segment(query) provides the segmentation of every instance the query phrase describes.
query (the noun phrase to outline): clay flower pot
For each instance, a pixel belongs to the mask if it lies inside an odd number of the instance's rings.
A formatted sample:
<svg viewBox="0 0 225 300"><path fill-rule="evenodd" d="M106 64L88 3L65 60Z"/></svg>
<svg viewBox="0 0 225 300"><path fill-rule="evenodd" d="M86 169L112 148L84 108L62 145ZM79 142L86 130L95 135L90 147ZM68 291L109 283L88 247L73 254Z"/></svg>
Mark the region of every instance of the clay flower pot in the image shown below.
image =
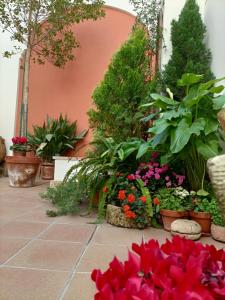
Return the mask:
<svg viewBox="0 0 225 300"><path fill-rule="evenodd" d="M210 235L211 219L211 215L210 213L202 212L198 212L190 211L190 215L191 219L195 221L200 225L202 229L202 233L206 235Z"/></svg>
<svg viewBox="0 0 225 300"><path fill-rule="evenodd" d="M171 226L172 222L178 219L183 218L188 218L188 214L189 215L187 211L178 211L163 209L162 210L161 208L160 213L162 217L164 228L167 231L171 231Z"/></svg>
<svg viewBox="0 0 225 300"><path fill-rule="evenodd" d="M54 163L44 162L43 162L41 166L41 178L44 180L53 180L54 178Z"/></svg>
<svg viewBox="0 0 225 300"><path fill-rule="evenodd" d="M212 223L211 226L211 232L212 238L218 241L225 243L225 226L222 226L216 225Z"/></svg>
<svg viewBox="0 0 225 300"><path fill-rule="evenodd" d="M25 150L23 151L13 150L13 156L26 156L26 151Z"/></svg>
<svg viewBox="0 0 225 300"><path fill-rule="evenodd" d="M39 158L30 158L22 156L6 156L6 162L8 171L10 186L15 187L31 187L35 185L35 181L38 171L40 163L41 162Z"/></svg>

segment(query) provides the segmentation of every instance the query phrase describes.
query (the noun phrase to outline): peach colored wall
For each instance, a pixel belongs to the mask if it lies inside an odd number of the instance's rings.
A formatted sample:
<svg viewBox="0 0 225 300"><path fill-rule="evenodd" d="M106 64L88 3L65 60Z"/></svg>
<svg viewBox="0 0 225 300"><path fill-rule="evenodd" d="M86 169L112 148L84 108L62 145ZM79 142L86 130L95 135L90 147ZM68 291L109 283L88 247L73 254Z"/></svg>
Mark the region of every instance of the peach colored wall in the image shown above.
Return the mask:
<svg viewBox="0 0 225 300"><path fill-rule="evenodd" d="M68 63L64 69L59 69L48 63L44 65L32 64L30 75L30 91L29 104L28 127L30 130L33 124L37 124L42 125L47 114L52 117L57 117L60 112L67 114L70 120L77 120L78 128L78 132L88 128L88 118L86 113L93 103L91 97L94 90L103 78L109 64L113 55L120 47L123 42L128 38L135 20L135 17L125 12L118 9L105 6L106 17L99 20L95 21L87 21L79 24L72 27L76 37L80 44L80 48L75 50L76 61ZM91 132L88 133L83 144L87 145L91 139ZM83 155L85 151L85 147L75 155ZM17 118L17 126L19 123L19 118ZM21 102L21 95L19 100Z"/></svg>

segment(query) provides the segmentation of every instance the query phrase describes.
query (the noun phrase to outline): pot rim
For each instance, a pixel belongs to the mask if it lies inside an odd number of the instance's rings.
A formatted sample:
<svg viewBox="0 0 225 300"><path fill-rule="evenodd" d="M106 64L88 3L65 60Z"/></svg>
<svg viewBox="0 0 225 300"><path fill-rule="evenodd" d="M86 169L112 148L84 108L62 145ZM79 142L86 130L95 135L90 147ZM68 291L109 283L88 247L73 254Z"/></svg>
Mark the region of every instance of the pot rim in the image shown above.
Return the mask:
<svg viewBox="0 0 225 300"><path fill-rule="evenodd" d="M211 214L207 212L199 212L191 211L189 212L191 217L193 217L203 219L211 219Z"/></svg>
<svg viewBox="0 0 225 300"><path fill-rule="evenodd" d="M5 159L6 163L9 164L40 164L41 162L41 160L37 157L18 156L6 156Z"/></svg>
<svg viewBox="0 0 225 300"><path fill-rule="evenodd" d="M160 212L161 215L166 216L187 216L188 218L189 212L187 211L180 211L165 209L161 209Z"/></svg>

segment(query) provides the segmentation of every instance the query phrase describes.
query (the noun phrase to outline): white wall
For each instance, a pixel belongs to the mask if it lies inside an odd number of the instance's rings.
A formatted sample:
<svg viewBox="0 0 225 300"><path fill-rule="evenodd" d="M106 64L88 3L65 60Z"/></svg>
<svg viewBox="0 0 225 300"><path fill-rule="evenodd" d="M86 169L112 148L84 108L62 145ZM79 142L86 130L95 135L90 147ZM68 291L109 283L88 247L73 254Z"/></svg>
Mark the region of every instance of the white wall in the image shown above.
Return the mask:
<svg viewBox="0 0 225 300"><path fill-rule="evenodd" d="M108 5L122 9L131 13L134 13L132 5L129 2L129 0L105 0L105 4Z"/></svg>
<svg viewBox="0 0 225 300"><path fill-rule="evenodd" d="M3 34L0 30L0 135L5 139L7 148L8 149L11 143L11 139L14 135L15 117L16 108L17 90L18 71L19 59L19 55L16 55L9 59L3 57L2 53L7 50L11 50L11 43L8 33Z"/></svg>

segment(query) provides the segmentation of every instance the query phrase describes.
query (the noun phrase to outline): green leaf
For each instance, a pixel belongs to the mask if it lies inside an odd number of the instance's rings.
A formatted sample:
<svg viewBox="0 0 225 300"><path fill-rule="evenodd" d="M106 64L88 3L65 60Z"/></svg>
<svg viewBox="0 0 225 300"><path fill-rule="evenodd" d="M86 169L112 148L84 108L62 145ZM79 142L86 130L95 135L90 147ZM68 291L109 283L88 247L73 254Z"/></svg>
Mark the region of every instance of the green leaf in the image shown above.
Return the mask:
<svg viewBox="0 0 225 300"><path fill-rule="evenodd" d="M198 190L197 193L198 196L207 196L210 194L208 192L202 189L200 190Z"/></svg>
<svg viewBox="0 0 225 300"><path fill-rule="evenodd" d="M154 94L150 94L151 98L157 101L158 100L159 100L168 105L173 106L178 106L180 103L179 102L167 97L163 96L162 95L153 93Z"/></svg>
<svg viewBox="0 0 225 300"><path fill-rule="evenodd" d="M214 110L218 110L222 109L225 104L225 95L220 95L222 96L219 96L215 98L214 97L212 101L213 103L213 108Z"/></svg>
<svg viewBox="0 0 225 300"><path fill-rule="evenodd" d="M199 118L195 121L194 121L190 128L190 130L192 134L197 134L195 135L199 136L201 131L204 130L205 124L206 123L204 119L205 118Z"/></svg>
<svg viewBox="0 0 225 300"><path fill-rule="evenodd" d="M200 82L203 78L203 75L198 75L191 73L187 73L182 75L181 80L180 78L177 82L177 86L189 86L196 83Z"/></svg>
<svg viewBox="0 0 225 300"><path fill-rule="evenodd" d="M147 151L151 148L149 143L144 143L140 145L136 158L137 159L138 159L144 155L145 155Z"/></svg>
<svg viewBox="0 0 225 300"><path fill-rule="evenodd" d="M200 140L196 140L197 151L206 159L208 159L212 157L214 157L218 155L218 151L219 145L217 140L208 140L208 141L204 143L204 142Z"/></svg>
<svg viewBox="0 0 225 300"><path fill-rule="evenodd" d="M150 133L159 134L163 132L166 128L170 126L170 124L167 120L163 119L157 119L154 123L153 127L151 128L149 128L148 132Z"/></svg>
<svg viewBox="0 0 225 300"><path fill-rule="evenodd" d="M176 129L172 129L171 132L171 138L170 151L173 153L177 153L181 151L185 146L188 142L190 138L192 133L186 120L187 119L182 119L178 125Z"/></svg>
<svg viewBox="0 0 225 300"><path fill-rule="evenodd" d="M160 144L164 144L166 141L169 135L169 132L171 132L167 129L169 128L165 129L162 133L156 135L152 138L150 142L151 142L151 147L152 145L153 149L158 145Z"/></svg>
<svg viewBox="0 0 225 300"><path fill-rule="evenodd" d="M204 132L206 136L207 135L211 133L216 131L218 128L219 124L217 120L210 118L206 118L205 121L205 128Z"/></svg>
<svg viewBox="0 0 225 300"><path fill-rule="evenodd" d="M50 142L53 136L53 134L47 134L46 136L46 140Z"/></svg>
<svg viewBox="0 0 225 300"><path fill-rule="evenodd" d="M220 93L224 90L224 86L223 85L219 85L221 86L213 87L209 90L211 94L212 92L213 94L216 93L214 94Z"/></svg>
<svg viewBox="0 0 225 300"><path fill-rule="evenodd" d="M123 149L119 149L118 152L117 152L120 159L122 162L124 159L124 153Z"/></svg>
<svg viewBox="0 0 225 300"><path fill-rule="evenodd" d="M157 116L160 112L156 112L158 113L154 113L147 116L141 119L140 121L145 122L147 122L151 120Z"/></svg>

